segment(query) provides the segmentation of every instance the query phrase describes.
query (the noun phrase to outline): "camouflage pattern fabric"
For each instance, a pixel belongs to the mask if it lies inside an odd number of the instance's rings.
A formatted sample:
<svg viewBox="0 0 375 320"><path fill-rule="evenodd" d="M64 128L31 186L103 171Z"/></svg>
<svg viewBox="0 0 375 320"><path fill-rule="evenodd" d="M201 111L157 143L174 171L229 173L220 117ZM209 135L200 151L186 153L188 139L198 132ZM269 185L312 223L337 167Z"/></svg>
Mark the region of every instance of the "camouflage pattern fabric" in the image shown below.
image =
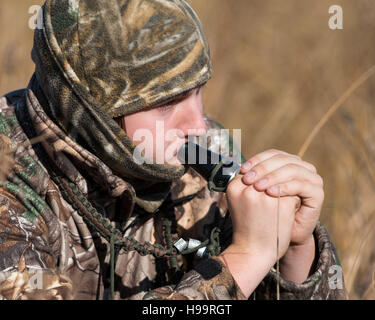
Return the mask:
<svg viewBox="0 0 375 320"><path fill-rule="evenodd" d="M209 47L196 14L184 0L115 0L100 1L88 0L47 0L43 8L43 30L36 29L32 54L36 69L31 86L41 100L38 87L48 102L45 107L53 119L74 142L82 141L99 158L121 177L136 184L136 181L170 182L179 178L185 173L182 167L152 164L139 165L132 159L135 146L113 118L149 108L164 103L180 94L205 83L211 77L211 68L209 54Z"/></svg>
<svg viewBox="0 0 375 320"><path fill-rule="evenodd" d="M137 240L161 244L163 237L163 212L139 215L134 209L135 195L131 185L118 176L96 156L76 143L61 130L47 115L31 90L22 90L0 98L0 142L13 146L15 166L0 185L0 299L107 299L109 295L108 277L109 255L109 243L86 224L74 208L67 202L43 165L45 159L39 157L39 149L43 149L49 157L70 181L74 182L91 203L113 224L126 221L125 234L134 236ZM169 273L170 267L166 259L140 255L133 251L128 253L122 250L118 252L115 272L115 299L246 299L228 270L215 258L204 259L178 256L178 264L184 271L183 279L173 280ZM195 198L174 208L174 213L180 238L206 240L213 228L219 226L221 230L221 245L223 250L231 241L231 223L226 214L227 206L224 195L209 191L206 182L197 174L189 171L172 185L172 200L197 193ZM346 299L345 288L329 289L330 268L337 265L336 251L323 226L318 226L314 233L318 246L319 261L311 277L300 285L280 279L282 299ZM276 285L274 272L272 270L255 291L255 299L273 299ZM37 135L42 135L46 138L40 144L30 145L31 130Z"/></svg>

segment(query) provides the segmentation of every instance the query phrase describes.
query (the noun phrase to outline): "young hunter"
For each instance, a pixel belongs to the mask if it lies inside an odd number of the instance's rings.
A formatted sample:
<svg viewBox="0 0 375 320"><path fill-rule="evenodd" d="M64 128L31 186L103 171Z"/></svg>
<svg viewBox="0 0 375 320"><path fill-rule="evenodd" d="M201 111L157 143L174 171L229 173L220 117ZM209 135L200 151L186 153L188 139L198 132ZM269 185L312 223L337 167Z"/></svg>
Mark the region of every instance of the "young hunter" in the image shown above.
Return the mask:
<svg viewBox="0 0 375 320"><path fill-rule="evenodd" d="M280 268L279 290L281 299L342 299L347 297L342 281L331 282L339 265L335 248L323 226L318 222L324 197L323 183L314 166L293 155L277 150L268 150L252 157L242 165L241 172L229 185L226 193L210 192L203 178L177 161L176 152L168 158L168 163L156 164L154 160L139 164L132 155L141 142L135 138L140 129L147 129L155 137L151 140L152 160L173 144L180 146L187 142L189 132L195 131L198 136L219 125L203 115L201 89L211 76L211 65L208 44L196 14L185 0L47 0L42 8L43 27L35 30L32 58L35 63L35 72L27 88L10 93L0 99L0 146L2 160L3 177L0 187L0 299L276 299L278 278L275 269L276 258L277 211L279 207L279 248ZM208 255L198 255L198 246L188 254L181 254L174 245L179 239L201 241L206 247ZM165 132L172 129L178 132L168 140L158 134L157 122L163 122ZM282 196L278 204L278 188Z"/></svg>

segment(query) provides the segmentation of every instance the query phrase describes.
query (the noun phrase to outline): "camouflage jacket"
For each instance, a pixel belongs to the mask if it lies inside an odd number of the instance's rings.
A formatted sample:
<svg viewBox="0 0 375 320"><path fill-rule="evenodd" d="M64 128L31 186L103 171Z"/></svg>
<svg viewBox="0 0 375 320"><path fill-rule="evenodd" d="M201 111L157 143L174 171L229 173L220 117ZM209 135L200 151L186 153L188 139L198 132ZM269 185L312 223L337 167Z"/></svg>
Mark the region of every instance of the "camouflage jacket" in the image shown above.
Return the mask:
<svg viewBox="0 0 375 320"><path fill-rule="evenodd" d="M112 224L120 220L125 222L124 234L142 242L163 243L163 210L153 214L139 215L134 208L134 192L129 184L118 177L99 159L66 136L48 117L31 90L20 90L0 99L0 145L14 149L14 170L0 186L0 299L109 299L108 273L110 258L110 243L86 223L75 207L68 203L59 187L51 177L37 151L42 148L63 173L70 182L74 183L87 200ZM114 278L114 299L246 299L227 268L216 258L198 258L194 253L183 258L180 254L175 257L179 268L184 271L177 278L170 274L169 260L151 255L141 255L134 251L120 250L117 254ZM171 194L172 200L195 194L195 198L177 205L172 210L180 237L202 240L208 239L213 228L219 226L221 230L220 238L222 249L231 242L231 224L228 218L225 197L221 194L209 191L206 182L197 174L189 171L178 181L172 185ZM318 259L312 275L302 285L280 279L281 299L339 299L347 297L344 289L330 287L330 268L339 264L334 247L325 229L319 224L314 233L316 239ZM272 269L251 297L258 299L274 299L276 292L276 271ZM42 143L30 144L30 134L32 130L36 136L43 135Z"/></svg>

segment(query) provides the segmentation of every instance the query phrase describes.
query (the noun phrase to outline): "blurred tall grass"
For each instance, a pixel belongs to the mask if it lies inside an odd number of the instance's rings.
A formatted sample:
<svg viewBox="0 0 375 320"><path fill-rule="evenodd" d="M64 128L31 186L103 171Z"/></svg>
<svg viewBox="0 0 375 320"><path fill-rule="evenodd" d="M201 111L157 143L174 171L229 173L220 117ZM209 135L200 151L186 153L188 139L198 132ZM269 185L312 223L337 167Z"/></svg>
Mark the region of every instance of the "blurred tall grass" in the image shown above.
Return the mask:
<svg viewBox="0 0 375 320"><path fill-rule="evenodd" d="M242 129L242 151L248 157L269 148L277 148L292 153L297 153L310 132L331 106L361 74L375 64L375 2L371 0L321 0L317 1L303 0L190 0L201 19L210 42L214 69L213 79L207 84L204 96L206 111L228 128ZM338 250L344 270L347 288L352 299L374 299L375 239L375 77L370 79L353 94L321 130L303 158L315 164L325 181L326 197L321 219L326 226ZM27 12L31 5L42 4L43 1L2 0L0 14L0 94L26 86L33 70L30 54L33 33L28 26L31 15ZM334 4L342 5L344 12L344 29L332 31L328 27L328 8Z"/></svg>

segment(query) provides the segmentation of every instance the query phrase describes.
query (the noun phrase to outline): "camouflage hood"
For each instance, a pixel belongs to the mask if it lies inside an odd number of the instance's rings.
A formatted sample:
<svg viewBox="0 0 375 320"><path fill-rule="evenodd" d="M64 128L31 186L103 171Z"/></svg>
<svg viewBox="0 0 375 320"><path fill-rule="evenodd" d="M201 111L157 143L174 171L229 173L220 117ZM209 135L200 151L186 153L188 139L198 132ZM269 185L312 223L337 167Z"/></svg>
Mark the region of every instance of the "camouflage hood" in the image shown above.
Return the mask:
<svg viewBox="0 0 375 320"><path fill-rule="evenodd" d="M179 94L203 84L210 78L211 72L209 49L196 14L184 0L47 0L43 7L43 29L35 30L34 45L32 56L36 66L35 76L30 86L38 96L45 96L47 112L51 117L68 135L72 139L88 148L117 174L129 181L139 181L168 182L178 179L184 172L184 168L163 165L149 164L138 165L133 159L133 153L135 146L113 118L133 113L159 104L170 99Z"/></svg>

